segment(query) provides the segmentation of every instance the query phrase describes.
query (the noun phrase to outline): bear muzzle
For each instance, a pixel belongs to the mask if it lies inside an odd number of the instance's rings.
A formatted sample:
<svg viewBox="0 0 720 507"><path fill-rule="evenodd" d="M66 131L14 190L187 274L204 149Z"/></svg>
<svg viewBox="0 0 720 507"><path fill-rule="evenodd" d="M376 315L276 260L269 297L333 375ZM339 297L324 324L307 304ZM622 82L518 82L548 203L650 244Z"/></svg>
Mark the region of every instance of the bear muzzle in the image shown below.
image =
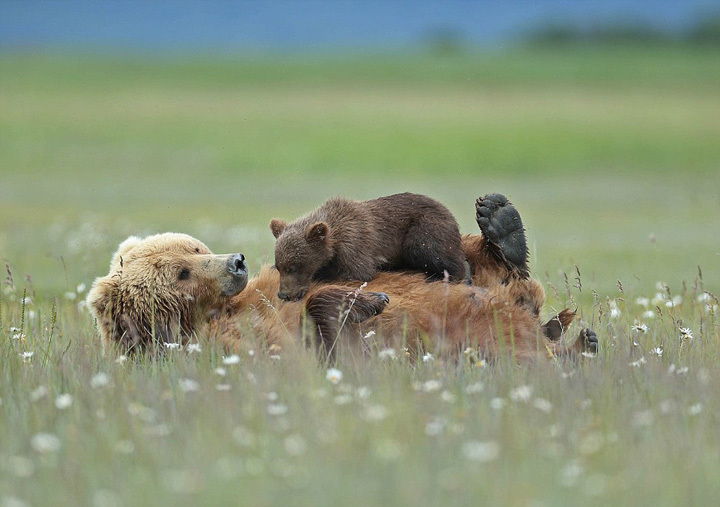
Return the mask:
<svg viewBox="0 0 720 507"><path fill-rule="evenodd" d="M248 279L248 273L247 266L245 262L245 256L242 254L232 254L228 256L226 263L227 272L230 276L223 279L222 290L221 294L224 296L233 296L245 289Z"/></svg>

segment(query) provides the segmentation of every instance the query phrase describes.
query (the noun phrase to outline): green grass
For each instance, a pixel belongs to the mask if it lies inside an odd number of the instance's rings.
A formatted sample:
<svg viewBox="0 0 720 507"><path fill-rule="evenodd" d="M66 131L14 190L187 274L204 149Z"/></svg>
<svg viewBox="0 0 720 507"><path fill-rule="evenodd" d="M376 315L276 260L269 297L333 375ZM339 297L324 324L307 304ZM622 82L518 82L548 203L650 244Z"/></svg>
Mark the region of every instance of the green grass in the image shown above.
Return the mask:
<svg viewBox="0 0 720 507"><path fill-rule="evenodd" d="M0 503L14 497L33 504L129 504L447 504L706 504L718 496L719 336L717 317L696 300L703 290L720 294L720 196L720 54L713 50L615 48L606 50L516 51L439 58L420 55L143 59L27 54L0 54L0 255L12 275L0 289ZM266 225L272 217L294 218L336 193L362 199L402 191L424 192L448 204L465 232L474 232L474 198L489 192L504 192L519 207L528 231L533 275L545 283L549 297L544 313L576 303L583 322L595 328L604 344L599 357L579 365L550 363L520 370L503 362L485 369L454 361L421 363L344 360L342 384L333 386L310 353L286 354L277 362L261 351L218 376L222 352L205 343L201 354L172 353L167 360L116 363L114 355L104 355L88 313L77 310L76 286L106 273L111 253L125 236L170 230L192 233L218 252L243 251L253 270L272 259L272 237ZM653 296L662 281L683 303L648 321L634 299ZM473 460L473 441L497 444L498 456L485 464ZM53 433L60 441L60 450L41 453L30 443L37 433ZM534 387L529 402L512 401L509 393L524 384ZM91 378L102 371L111 379L108 386L91 388ZM65 392L74 396L70 408L57 409L54 400ZM437 392L412 387L435 378L443 384ZM680 344L679 327L691 328L695 339ZM196 380L199 392L181 390L181 379ZM631 330L636 319L650 326L645 336ZM287 406L285 415L268 415L269 404ZM610 319L610 300L616 300L621 317ZM490 407L494 397L507 401L501 411ZM48 394L34 401L38 386L46 386ZM467 393L467 387L481 383L483 392ZM372 392L366 400L356 391L365 386ZM23 290L34 302L21 307ZM664 351L660 359L649 352L659 345ZM28 364L17 354L34 351Z"/></svg>

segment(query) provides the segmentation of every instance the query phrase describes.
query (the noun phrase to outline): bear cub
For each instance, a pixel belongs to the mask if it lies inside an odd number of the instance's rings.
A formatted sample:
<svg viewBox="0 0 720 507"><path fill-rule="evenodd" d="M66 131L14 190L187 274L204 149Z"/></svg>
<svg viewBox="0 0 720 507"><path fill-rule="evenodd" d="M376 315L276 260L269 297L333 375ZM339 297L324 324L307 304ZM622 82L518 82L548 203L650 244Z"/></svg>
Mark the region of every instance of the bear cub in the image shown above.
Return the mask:
<svg viewBox="0 0 720 507"><path fill-rule="evenodd" d="M366 201L356 201L344 198L331 198L317 209L289 224L279 219L273 219L269 226L276 239L275 254L275 266L280 274L279 298L289 301L299 300L305 295L312 280L347 280L370 281L379 270L420 270L433 279L442 279L446 270L451 280L460 281L466 277L466 266L458 224L449 210L439 202L424 195L403 193Z"/></svg>

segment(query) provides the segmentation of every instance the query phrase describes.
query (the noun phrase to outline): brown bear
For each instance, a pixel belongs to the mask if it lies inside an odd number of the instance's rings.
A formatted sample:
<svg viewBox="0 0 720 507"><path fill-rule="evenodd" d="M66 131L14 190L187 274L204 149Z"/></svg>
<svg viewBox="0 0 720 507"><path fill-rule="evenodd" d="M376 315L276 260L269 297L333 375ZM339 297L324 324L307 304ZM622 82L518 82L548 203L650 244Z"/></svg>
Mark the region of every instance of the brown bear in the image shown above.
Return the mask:
<svg viewBox="0 0 720 507"><path fill-rule="evenodd" d="M278 298L279 272L266 265L255 278L248 279L242 254L214 255L199 241L186 235L169 233L123 241L111 262L109 275L96 279L87 299L104 342L119 345L122 350L159 350L165 342L185 342L198 335L216 341L229 351L252 347L256 340L286 348L298 343L308 321L317 332L319 345L326 354L332 354L338 344L364 345L367 332L373 330L382 344L407 346L416 350L453 353L467 346L477 347L483 356L492 360L501 350L510 350L519 361L597 350L597 336L587 328L566 348L559 339L575 315L566 309L543 325L538 316L545 299L542 285L526 276L527 257L517 256L518 245L524 248L524 240L506 238L518 232L519 214L504 197L493 194L476 202L478 222L485 235L463 235L462 246L472 270L473 286L438 281L427 283L423 275L381 271L365 288L356 283L313 283L303 301L285 303ZM493 225L494 233L486 234L487 225Z"/></svg>
<svg viewBox="0 0 720 507"><path fill-rule="evenodd" d="M312 281L371 281L379 269L422 271L432 279L442 279L446 271L452 281L465 278L465 261L458 224L450 211L439 202L424 195L402 193L366 201L356 201L343 198L332 198L313 211L289 224L275 218L270 223L270 228L276 239L275 254L275 266L280 274L280 287L278 295L281 299L295 301L304 297Z"/></svg>

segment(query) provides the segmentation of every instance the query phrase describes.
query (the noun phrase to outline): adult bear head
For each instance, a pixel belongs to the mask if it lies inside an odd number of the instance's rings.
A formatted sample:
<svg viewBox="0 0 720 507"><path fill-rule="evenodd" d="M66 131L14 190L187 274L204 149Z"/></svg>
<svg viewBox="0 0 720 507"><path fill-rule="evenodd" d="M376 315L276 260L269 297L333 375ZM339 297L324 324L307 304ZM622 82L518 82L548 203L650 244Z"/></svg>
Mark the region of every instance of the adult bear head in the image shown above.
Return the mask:
<svg viewBox="0 0 720 507"><path fill-rule="evenodd" d="M174 233L150 235L143 239L131 236L121 244L112 258L108 275L96 279L87 297L87 302L105 342L119 344L129 350L144 348L154 350L156 343L183 342L194 333L198 322L207 322L207 317L220 310L230 298L243 290L249 280L244 256L240 254L215 255L202 243L189 235Z"/></svg>

